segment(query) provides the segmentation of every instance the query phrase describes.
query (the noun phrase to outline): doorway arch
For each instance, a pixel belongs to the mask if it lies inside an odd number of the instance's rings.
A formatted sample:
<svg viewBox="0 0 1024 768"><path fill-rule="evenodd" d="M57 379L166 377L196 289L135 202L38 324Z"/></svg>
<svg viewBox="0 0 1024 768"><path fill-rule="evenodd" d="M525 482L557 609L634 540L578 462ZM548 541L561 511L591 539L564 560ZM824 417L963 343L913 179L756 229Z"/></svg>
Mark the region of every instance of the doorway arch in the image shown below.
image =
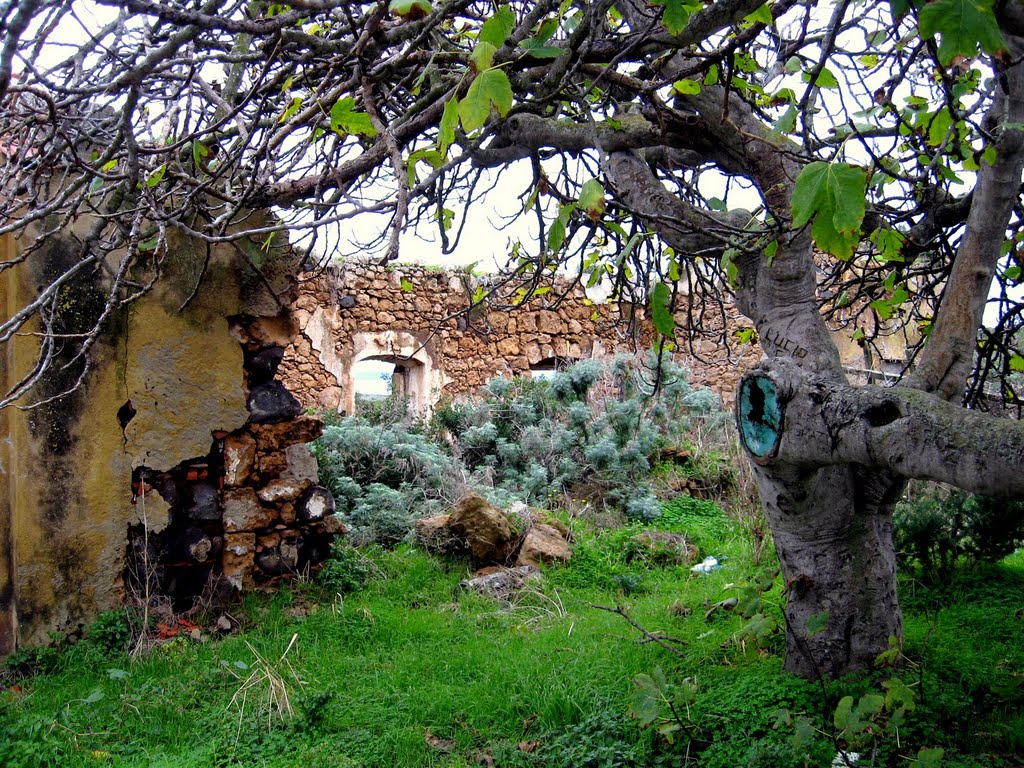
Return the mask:
<svg viewBox="0 0 1024 768"><path fill-rule="evenodd" d="M355 375L359 373L359 364L365 361L377 361L394 366L391 378L391 393L404 395L409 401L410 412L423 416L429 414L441 386L440 375L427 348L412 333L401 331L385 331L381 332L361 332L353 335L353 353L349 367L345 401L346 412L353 415L356 411L356 394L359 388Z"/></svg>

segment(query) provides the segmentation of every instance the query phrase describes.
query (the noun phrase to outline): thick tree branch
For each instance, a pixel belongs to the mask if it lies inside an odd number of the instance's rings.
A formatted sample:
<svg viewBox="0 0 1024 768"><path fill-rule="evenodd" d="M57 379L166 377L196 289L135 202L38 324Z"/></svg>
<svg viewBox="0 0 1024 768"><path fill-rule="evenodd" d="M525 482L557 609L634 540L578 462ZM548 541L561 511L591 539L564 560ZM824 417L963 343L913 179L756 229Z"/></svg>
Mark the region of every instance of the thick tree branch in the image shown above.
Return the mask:
<svg viewBox="0 0 1024 768"><path fill-rule="evenodd" d="M742 379L737 400L737 415L744 444L758 465L816 468L829 465L852 465L895 473L904 477L946 482L979 494L1024 497L1024 423L964 409L930 394L903 387L852 387L800 371L791 361L777 360L765 362Z"/></svg>
<svg viewBox="0 0 1024 768"><path fill-rule="evenodd" d="M1022 172L1024 168L1024 74L1024 65L1019 58L1024 49L1024 39L1009 37L1010 47L1018 62L999 75L996 95L986 117L987 128L995 135L996 161L994 165L981 164L964 235L959 246L931 335L931 341L919 358L917 368L910 380L911 386L935 393L947 400L960 400L977 351L977 333L999 259L1013 207L1019 198Z"/></svg>

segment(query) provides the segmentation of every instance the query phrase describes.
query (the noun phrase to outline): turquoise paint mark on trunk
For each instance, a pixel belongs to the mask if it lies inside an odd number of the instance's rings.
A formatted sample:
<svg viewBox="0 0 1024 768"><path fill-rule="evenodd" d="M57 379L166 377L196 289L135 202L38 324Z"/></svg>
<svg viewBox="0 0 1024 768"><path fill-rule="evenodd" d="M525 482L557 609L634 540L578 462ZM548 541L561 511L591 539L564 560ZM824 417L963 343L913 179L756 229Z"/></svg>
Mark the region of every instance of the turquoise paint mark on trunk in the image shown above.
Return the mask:
<svg viewBox="0 0 1024 768"><path fill-rule="evenodd" d="M778 391L774 383L769 378L762 376L750 376L743 380L739 393L740 407L739 422L741 437L746 448L755 456L763 457L769 454L777 445L781 437L782 421L782 410L779 403Z"/></svg>

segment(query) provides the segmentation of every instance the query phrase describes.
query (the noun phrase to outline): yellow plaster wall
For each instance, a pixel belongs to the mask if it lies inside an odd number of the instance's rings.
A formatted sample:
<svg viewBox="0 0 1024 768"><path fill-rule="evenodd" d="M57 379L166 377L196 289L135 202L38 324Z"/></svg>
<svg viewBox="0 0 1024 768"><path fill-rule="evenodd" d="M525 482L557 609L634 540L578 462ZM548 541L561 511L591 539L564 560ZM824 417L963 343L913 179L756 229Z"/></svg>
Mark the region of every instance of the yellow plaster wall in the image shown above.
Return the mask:
<svg viewBox="0 0 1024 768"><path fill-rule="evenodd" d="M14 409L0 411L0 636L0 656L19 646L47 641L47 631L73 632L101 611L118 605L122 597L128 526L145 516L151 529L158 530L167 524L167 508L155 493L145 497L146 507L131 504L131 472L140 465L160 472L210 452L213 430L235 431L248 420L242 350L228 323L231 316L275 309L276 304L253 290L235 251L227 247L214 255L207 277L214 276L182 311L181 307L193 286L186 278L136 302L116 329L116 335L95 348L93 367L73 422L67 425L71 450L59 460L59 477L53 477L54 453L27 427L33 413ZM19 268L0 273L0 304L8 317L34 293L24 270ZM1 378L8 387L34 361L35 340L22 338L7 346ZM178 242L179 256L190 266L205 258L205 249ZM129 398L138 413L122 432L116 413ZM0 237L0 252L5 259L17 253L15 241ZM197 270L186 268L180 272L189 277Z"/></svg>

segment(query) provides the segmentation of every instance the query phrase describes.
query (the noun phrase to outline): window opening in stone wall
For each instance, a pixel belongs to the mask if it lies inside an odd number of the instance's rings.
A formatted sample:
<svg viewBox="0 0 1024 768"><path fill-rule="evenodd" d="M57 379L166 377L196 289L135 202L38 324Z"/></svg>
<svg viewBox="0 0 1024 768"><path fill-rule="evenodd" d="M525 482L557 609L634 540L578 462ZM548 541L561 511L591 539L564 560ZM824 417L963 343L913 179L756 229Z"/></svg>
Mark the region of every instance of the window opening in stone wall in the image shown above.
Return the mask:
<svg viewBox="0 0 1024 768"><path fill-rule="evenodd" d="M564 357L551 357L540 361L530 367L529 376L534 379L550 381L557 372L564 370L578 361L576 359Z"/></svg>
<svg viewBox="0 0 1024 768"><path fill-rule="evenodd" d="M415 360L405 360L394 357L379 356L362 360L353 364L351 374L353 391L355 396L355 415L366 415L371 412L377 413L384 403L403 404L419 404L423 386L422 364Z"/></svg>

